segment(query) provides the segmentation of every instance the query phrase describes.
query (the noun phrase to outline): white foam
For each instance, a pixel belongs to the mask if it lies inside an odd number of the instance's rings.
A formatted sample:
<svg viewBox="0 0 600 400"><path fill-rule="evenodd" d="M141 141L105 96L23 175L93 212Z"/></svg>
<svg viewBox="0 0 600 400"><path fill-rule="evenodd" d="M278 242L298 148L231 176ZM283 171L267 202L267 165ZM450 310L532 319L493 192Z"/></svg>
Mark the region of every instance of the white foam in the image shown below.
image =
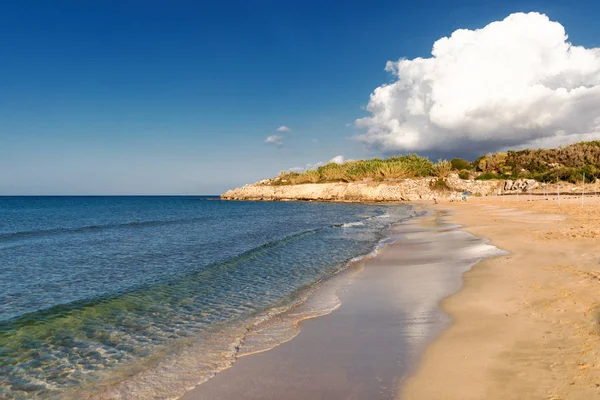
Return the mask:
<svg viewBox="0 0 600 400"><path fill-rule="evenodd" d="M344 228L348 228L357 226L361 226L364 225L364 222L360 221L354 221L356 222L351 222L343 224L341 227Z"/></svg>
<svg viewBox="0 0 600 400"><path fill-rule="evenodd" d="M386 213L383 214L375 217L373 217L378 219L385 218L390 218L390 214Z"/></svg>

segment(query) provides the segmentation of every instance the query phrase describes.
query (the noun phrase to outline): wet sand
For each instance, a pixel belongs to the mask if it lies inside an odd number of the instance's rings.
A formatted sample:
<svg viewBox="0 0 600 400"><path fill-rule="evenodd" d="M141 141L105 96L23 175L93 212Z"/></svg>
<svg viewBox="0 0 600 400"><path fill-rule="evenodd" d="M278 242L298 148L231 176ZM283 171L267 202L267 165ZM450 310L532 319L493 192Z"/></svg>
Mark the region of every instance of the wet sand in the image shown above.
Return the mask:
<svg viewBox="0 0 600 400"><path fill-rule="evenodd" d="M439 308L440 300L459 290L462 283L462 274L481 258L497 254L497 249L470 234L461 231L444 221L442 212L436 212L426 218L398 225L394 230L399 240L384 247L376 257L366 259L325 284L322 291L334 290L342 305L328 315L300 322L300 331L295 338L267 351L240 357L234 365L185 395L184 399L394 399L405 378L415 371L418 359L426 347L450 322L449 316Z"/></svg>
<svg viewBox="0 0 600 400"><path fill-rule="evenodd" d="M452 211L451 221L465 225L465 230L490 239L492 244L511 252L507 255L484 261L465 274L465 284L462 290L442 303L443 307L453 318L453 323L426 351L417 373L406 382L398 397L402 399L587 399L600 398L600 198L586 198L582 209L580 197L562 198L559 206L557 197L544 198L524 195L519 198L473 198L467 203L446 203L434 207Z"/></svg>

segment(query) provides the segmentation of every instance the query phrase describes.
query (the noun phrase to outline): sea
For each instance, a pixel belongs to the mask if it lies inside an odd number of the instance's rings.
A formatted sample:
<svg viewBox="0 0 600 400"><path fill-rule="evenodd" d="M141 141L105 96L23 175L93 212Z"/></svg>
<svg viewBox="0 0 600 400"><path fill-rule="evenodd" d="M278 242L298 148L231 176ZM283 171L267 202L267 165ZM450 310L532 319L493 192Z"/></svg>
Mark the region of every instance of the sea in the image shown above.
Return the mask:
<svg viewBox="0 0 600 400"><path fill-rule="evenodd" d="M371 254L391 239L390 226L419 215L410 205L301 202L262 202L224 201L212 196L44 196L40 197L0 197L0 399L175 398L234 363L238 354L247 350L248 336L265 324L269 324L268 337L261 336L262 350L285 340L272 325L278 316L304 303L318 286L348 267L349 263ZM314 308L314 314L323 313L332 304Z"/></svg>

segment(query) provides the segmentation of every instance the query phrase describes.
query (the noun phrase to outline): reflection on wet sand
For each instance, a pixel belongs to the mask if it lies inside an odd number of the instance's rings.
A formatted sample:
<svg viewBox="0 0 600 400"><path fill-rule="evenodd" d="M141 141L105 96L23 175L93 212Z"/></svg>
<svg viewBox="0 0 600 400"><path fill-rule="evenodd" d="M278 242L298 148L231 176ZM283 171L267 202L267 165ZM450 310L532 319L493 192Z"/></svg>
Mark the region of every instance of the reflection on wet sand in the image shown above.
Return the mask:
<svg viewBox="0 0 600 400"><path fill-rule="evenodd" d="M393 399L403 379L413 371L419 355L430 341L449 324L449 317L438 307L440 300L460 289L462 273L483 258L501 254L500 250L444 221L444 213L431 213L427 217L396 225L393 229L394 242L384 247L375 257L367 258L325 284L305 303L307 307L317 304L337 304L331 300L338 297L341 305L328 315L303 321L288 341L266 352L264 342L258 350L250 348L245 352L253 355L238 359L235 365L185 395L183 399L330 399L334 398L355 399ZM292 310L286 318L290 321L304 318L302 311ZM277 328L289 336L289 329ZM272 331L265 337L273 337ZM254 345L250 336L249 345Z"/></svg>

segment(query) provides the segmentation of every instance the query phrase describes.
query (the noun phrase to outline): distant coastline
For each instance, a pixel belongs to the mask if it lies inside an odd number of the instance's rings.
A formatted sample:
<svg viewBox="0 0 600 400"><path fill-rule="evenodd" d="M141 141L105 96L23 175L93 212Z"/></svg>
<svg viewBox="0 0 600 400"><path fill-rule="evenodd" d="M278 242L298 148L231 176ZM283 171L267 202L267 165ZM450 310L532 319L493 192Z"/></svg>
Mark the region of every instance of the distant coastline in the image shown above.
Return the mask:
<svg viewBox="0 0 600 400"><path fill-rule="evenodd" d="M251 200L368 202L429 200L460 197L463 192L479 197L494 195L540 192L547 193L552 190L572 193L578 190L596 192L600 169L600 141L575 143L558 149L531 149L487 154L470 162L463 159L439 160L436 164L427 158L412 154L383 159L357 160L341 162L330 162L317 168L297 172L283 171L278 176L228 191L220 196L225 200ZM590 186L584 190L581 185Z"/></svg>
<svg viewBox="0 0 600 400"><path fill-rule="evenodd" d="M467 190L478 196L486 196L496 193L503 186L501 181L470 181L462 180L456 176L452 176L441 183L435 178L423 178L407 179L390 182L350 182L322 183L290 185L267 185L259 183L248 185L228 191L220 196L224 200L253 200L276 201L324 201L347 202L374 202L432 200L436 198L447 198Z"/></svg>

